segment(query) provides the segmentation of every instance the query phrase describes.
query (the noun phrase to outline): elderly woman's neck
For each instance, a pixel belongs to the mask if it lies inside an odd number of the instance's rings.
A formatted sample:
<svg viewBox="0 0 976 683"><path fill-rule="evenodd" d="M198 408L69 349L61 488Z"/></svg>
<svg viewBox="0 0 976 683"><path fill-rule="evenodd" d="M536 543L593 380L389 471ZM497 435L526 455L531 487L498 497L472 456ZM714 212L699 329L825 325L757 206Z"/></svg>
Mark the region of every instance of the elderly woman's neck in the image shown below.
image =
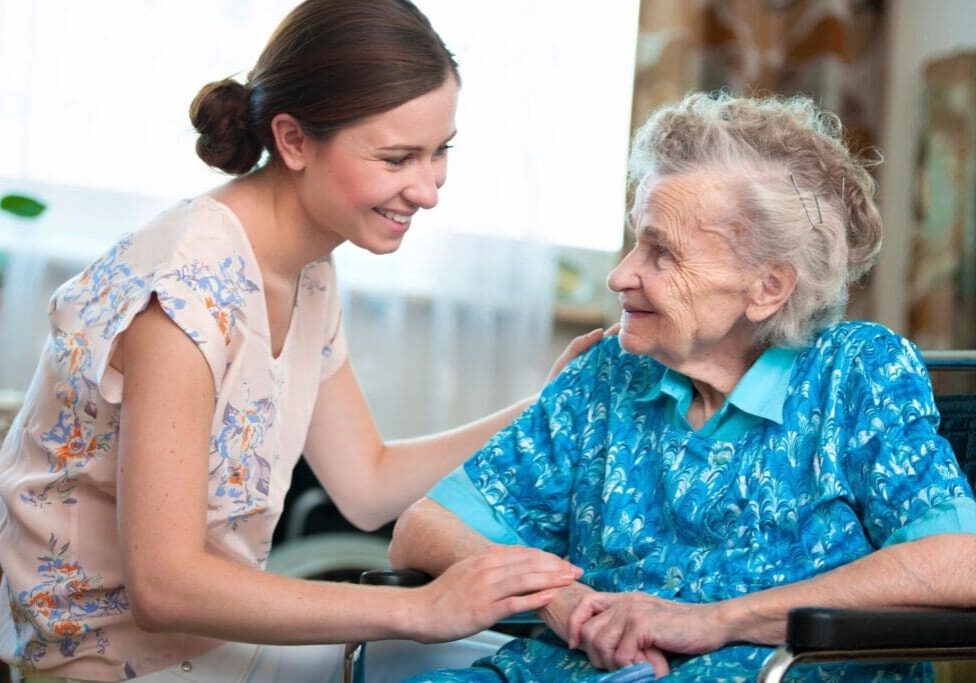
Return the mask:
<svg viewBox="0 0 976 683"><path fill-rule="evenodd" d="M761 347L743 355L737 355L721 359L711 358L699 363L692 363L676 369L690 379L694 392L693 399L686 418L690 425L695 429L699 428L722 407L731 392L763 351Z"/></svg>

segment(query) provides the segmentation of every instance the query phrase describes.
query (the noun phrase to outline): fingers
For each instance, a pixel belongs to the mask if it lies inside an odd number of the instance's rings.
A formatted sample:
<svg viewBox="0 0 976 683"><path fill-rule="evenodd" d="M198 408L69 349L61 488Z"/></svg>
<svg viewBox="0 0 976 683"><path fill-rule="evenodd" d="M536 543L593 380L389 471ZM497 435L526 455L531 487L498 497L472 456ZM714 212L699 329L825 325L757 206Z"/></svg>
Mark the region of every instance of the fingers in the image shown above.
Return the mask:
<svg viewBox="0 0 976 683"><path fill-rule="evenodd" d="M535 592L557 588L571 584L579 576L574 572L562 570L550 571L528 572L515 568L502 573L497 580L494 587L495 594L501 597L524 595Z"/></svg>
<svg viewBox="0 0 976 683"><path fill-rule="evenodd" d="M593 596L588 596L581 600L573 610L568 620L568 644L571 649L579 648L581 640L581 632L583 625L589 621L593 616L607 609L610 603L604 598L595 595Z"/></svg>
<svg viewBox="0 0 976 683"><path fill-rule="evenodd" d="M665 676L669 673L669 665L667 659L661 651L655 648L645 648L642 653L646 661L652 665L655 673L655 677L659 679Z"/></svg>
<svg viewBox="0 0 976 683"><path fill-rule="evenodd" d="M555 378L570 361L582 354L598 342L604 338L604 330L601 328L596 328L587 333L576 337L571 341L563 352L556 360L553 365L547 378L547 382Z"/></svg>
<svg viewBox="0 0 976 683"><path fill-rule="evenodd" d="M471 570L464 579L467 590L476 595L486 610L486 619L495 620L516 612L540 609L550 602L553 596L551 590L572 584L583 573L581 569L554 555L538 550L520 547L494 546L471 558Z"/></svg>
<svg viewBox="0 0 976 683"><path fill-rule="evenodd" d="M540 550L523 546L493 545L481 551L475 555L473 561L485 568L501 568L521 573L539 572L564 573L572 575L572 581L582 575L583 570L564 559L550 553Z"/></svg>
<svg viewBox="0 0 976 683"><path fill-rule="evenodd" d="M621 668L639 662L646 662L655 667L656 675L660 676L659 668L662 664L667 671L667 663L661 651L651 645L640 645L637 628L626 628L612 656L612 661L616 667Z"/></svg>
<svg viewBox="0 0 976 683"><path fill-rule="evenodd" d="M552 592L546 590L526 595L513 596L506 598L498 603L498 616L494 619L496 621L513 614L538 610L546 606L553 598Z"/></svg>
<svg viewBox="0 0 976 683"><path fill-rule="evenodd" d="M613 610L606 610L589 619L582 627L580 633L580 639L582 647L593 665L599 668L614 669L614 654L624 633L624 627L623 620L615 618Z"/></svg>

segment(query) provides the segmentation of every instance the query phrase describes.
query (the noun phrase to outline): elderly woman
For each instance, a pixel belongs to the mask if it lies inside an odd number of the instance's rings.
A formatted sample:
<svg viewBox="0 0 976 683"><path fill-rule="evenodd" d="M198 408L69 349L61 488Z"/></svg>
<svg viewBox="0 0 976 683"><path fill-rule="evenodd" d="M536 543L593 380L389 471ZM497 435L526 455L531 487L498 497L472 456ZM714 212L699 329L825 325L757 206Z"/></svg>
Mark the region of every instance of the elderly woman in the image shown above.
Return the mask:
<svg viewBox="0 0 976 683"><path fill-rule="evenodd" d="M915 346L876 323L842 322L848 286L866 273L880 250L881 224L865 162L848 153L837 118L805 99L751 99L694 94L653 114L634 137L631 170L636 189L631 219L637 244L608 277L623 309L620 337L606 339L565 369L533 406L400 518L391 552L393 563L436 573L491 543L522 543L564 556L586 570L579 582L561 589L540 613L551 629L536 639L514 641L468 671L429 674L424 680L589 680L630 664L643 663L671 680L745 680L754 676L775 643L783 641L788 609L811 604L842 606L972 604L973 594L946 580L976 536L976 503L946 441L936 434L938 417L925 367ZM899 665L866 672L863 664L812 673L813 677L919 680L927 668Z"/></svg>

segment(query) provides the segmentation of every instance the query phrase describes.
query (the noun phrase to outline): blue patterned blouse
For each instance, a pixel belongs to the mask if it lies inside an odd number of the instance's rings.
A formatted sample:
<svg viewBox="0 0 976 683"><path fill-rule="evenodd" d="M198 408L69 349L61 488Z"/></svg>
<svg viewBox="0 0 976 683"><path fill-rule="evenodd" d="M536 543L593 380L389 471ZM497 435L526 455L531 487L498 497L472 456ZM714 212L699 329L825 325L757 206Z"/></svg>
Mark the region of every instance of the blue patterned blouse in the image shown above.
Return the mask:
<svg viewBox="0 0 976 683"><path fill-rule="evenodd" d="M721 410L696 432L683 419L692 396L689 380L650 358L622 351L616 338L608 338L570 365L524 414L427 495L497 542L525 543L569 558L585 570L581 581L600 591L643 591L671 600L694 602L719 601L808 578L855 560L882 546L942 532L976 532L976 504L947 442L936 434L938 417L927 372L915 346L879 325L843 322L824 331L812 347L797 351L768 349L743 377ZM412 680L521 681L592 681L603 677L580 651L571 650L549 631L538 639L513 641L469 670L427 674ZM752 680L772 649L742 644L697 657L674 658L668 681ZM903 665L882 670L851 666L804 670L809 680L921 680L928 676L928 667Z"/></svg>

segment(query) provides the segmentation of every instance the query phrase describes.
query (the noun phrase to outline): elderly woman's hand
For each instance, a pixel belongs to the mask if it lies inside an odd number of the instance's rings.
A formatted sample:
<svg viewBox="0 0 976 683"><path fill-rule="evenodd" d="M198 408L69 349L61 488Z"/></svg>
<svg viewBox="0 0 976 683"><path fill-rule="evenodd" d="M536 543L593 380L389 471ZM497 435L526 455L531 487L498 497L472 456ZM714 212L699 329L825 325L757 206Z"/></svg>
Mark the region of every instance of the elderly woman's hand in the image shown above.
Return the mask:
<svg viewBox="0 0 976 683"><path fill-rule="evenodd" d="M666 651L687 654L698 654L716 650L733 639L733 633L719 620L718 603L690 604L664 600L641 592L611 593L593 592L580 601L569 619L569 646L585 650L593 666L613 670L638 662L647 662L653 665L658 678L668 672L668 664L662 653Z"/></svg>
<svg viewBox="0 0 976 683"><path fill-rule="evenodd" d="M597 594L593 589L586 585L578 582L574 582L566 586L552 590L553 598L547 605L538 611L539 615L551 630L566 642L570 641L570 618L575 613L586 597Z"/></svg>

